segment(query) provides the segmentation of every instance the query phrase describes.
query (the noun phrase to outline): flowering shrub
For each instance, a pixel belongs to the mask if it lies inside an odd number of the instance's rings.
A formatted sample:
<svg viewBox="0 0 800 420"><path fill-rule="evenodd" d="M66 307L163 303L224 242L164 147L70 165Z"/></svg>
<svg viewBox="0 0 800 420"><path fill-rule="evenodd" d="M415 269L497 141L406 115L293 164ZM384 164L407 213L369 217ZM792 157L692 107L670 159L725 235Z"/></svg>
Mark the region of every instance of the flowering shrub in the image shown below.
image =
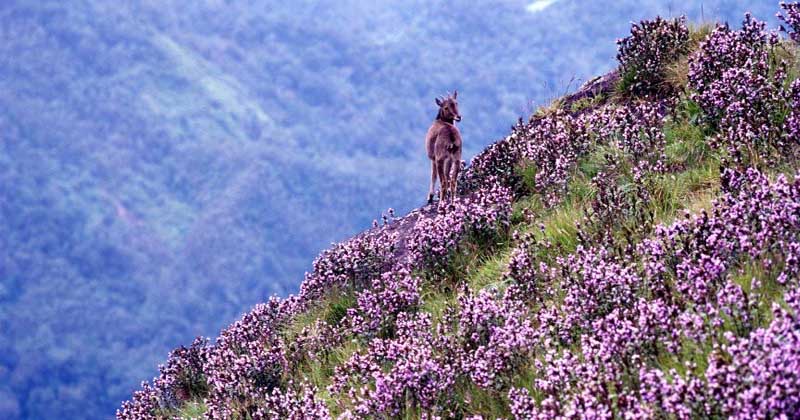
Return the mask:
<svg viewBox="0 0 800 420"><path fill-rule="evenodd" d="M639 374L639 380L641 384L640 397L631 411L638 413L640 417L653 418L661 416L673 416L678 419L688 419L708 416L710 411L709 406L713 401L709 400L706 390L706 385L702 379L693 374L681 375L673 368L668 371L669 380L663 371L656 369L641 368ZM697 368L690 364L685 368L690 372Z"/></svg>
<svg viewBox="0 0 800 420"><path fill-rule="evenodd" d="M783 13L779 13L776 15L782 22L788 26L788 30L784 25L781 25L781 30L788 33L792 40L800 43L800 3L796 2L789 3L781 2L779 6L783 9Z"/></svg>
<svg viewBox="0 0 800 420"><path fill-rule="evenodd" d="M255 420L282 420L286 419L295 420L322 420L333 419L324 403L315 397L317 390L316 388L307 384L302 384L296 388L290 381L285 390L277 388L274 389L265 397L264 402L256 411L252 417Z"/></svg>
<svg viewBox="0 0 800 420"><path fill-rule="evenodd" d="M286 357L292 372L297 372L299 367L305 362L318 361L327 357L330 351L343 342L346 336L335 326L333 326L324 320L318 320L313 324L305 327L295 336L290 340L286 339Z"/></svg>
<svg viewBox="0 0 800 420"><path fill-rule="evenodd" d="M746 14L742 25L742 29L737 31L731 30L728 25L718 25L712 32L700 45L697 51L690 56L688 77L689 81L689 87L696 92L691 98L702 107L711 119L718 119L722 110L714 104L717 100L715 91L722 87L721 82L724 73L730 69L747 68L761 62L766 62L769 49L777 42L777 37L771 36L765 32L765 23L756 20L750 14Z"/></svg>
<svg viewBox="0 0 800 420"><path fill-rule="evenodd" d="M617 41L618 47L617 61L619 61L623 77L629 80L627 87L629 92L636 95L655 94L664 88L664 75L667 65L674 61L681 55L687 52L689 45L689 31L686 25L685 16L668 20L658 17L653 20L644 20L639 23L633 23L631 30L631 35Z"/></svg>
<svg viewBox="0 0 800 420"><path fill-rule="evenodd" d="M133 400L124 402L121 409L117 411L117 417L121 419L135 419L155 417L159 410L178 407L182 402L196 398L204 398L208 392L203 367L207 360L209 348L207 339L198 336L189 348L182 346L172 351L169 356L166 364L159 366L159 376L153 380L152 388L147 382L142 384L142 390L135 392Z"/></svg>
<svg viewBox="0 0 800 420"><path fill-rule="evenodd" d="M791 289L786 296L786 301L792 312L788 312L776 304L773 307L773 320L767 328L759 329L744 338L735 337L732 333L726 333L725 342L718 347L711 356L707 373L708 387L711 396L721 406L720 411L727 416L738 419L761 418L778 418L782 415L797 416L800 412L800 292Z"/></svg>
<svg viewBox="0 0 800 420"><path fill-rule="evenodd" d="M457 201L454 207L445 213L436 215L432 218L423 219L415 225L408 241L408 247L410 255L409 260L413 261L413 265L435 272L445 269L450 258L455 251L464 234L464 226L465 206L463 202Z"/></svg>
<svg viewBox="0 0 800 420"><path fill-rule="evenodd" d="M357 290L369 285L372 279L379 276L386 268L392 264L396 236L382 231L370 233L366 233L344 242L335 245L330 249L324 252L314 261L312 273L308 274L300 289L300 296L302 300L307 301L317 299L333 286L341 286Z"/></svg>
<svg viewBox="0 0 800 420"><path fill-rule="evenodd" d="M789 103L791 112L787 117L783 129L783 133L784 137L783 142L785 144L800 144L800 79L793 81L790 90L791 94Z"/></svg>
<svg viewBox="0 0 800 420"><path fill-rule="evenodd" d="M246 416L255 413L266 395L282 385L282 374L288 367L283 346L278 333L285 319L280 300L273 298L267 303L258 305L238 321L223 331L214 346L209 352L204 370L207 374L210 391L206 403L208 407L207 417L213 419L227 419L237 416Z"/></svg>
<svg viewBox="0 0 800 420"><path fill-rule="evenodd" d="M502 296L495 292L484 289L476 295L464 294L458 297L458 315L451 314L452 320L446 319L443 324L455 326L453 331L443 330L440 335L445 334L451 341L445 346L453 359L458 361L460 371L466 373L474 384L484 388L500 387L509 374L523 362L531 348L536 335L524 305L512 297L517 293L512 292Z"/></svg>
<svg viewBox="0 0 800 420"><path fill-rule="evenodd" d="M395 270L383 273L379 281L373 282L373 287L359 293L356 307L348 309L347 314L353 333L369 338L376 336L391 336L396 318L400 313L415 311L420 301L420 292L421 282L420 278L410 275L408 268L399 268Z"/></svg>
<svg viewBox="0 0 800 420"><path fill-rule="evenodd" d="M452 366L444 361L431 344L434 340L431 334L431 321L429 315L420 313L415 314L401 313L397 321L397 337L393 339L376 339L372 341L366 354L356 353L348 362L337 368L330 390L334 395L345 392L356 406L342 417L400 417L405 410L414 409L429 413L441 414L445 412L451 395L456 373Z"/></svg>
<svg viewBox="0 0 800 420"><path fill-rule="evenodd" d="M533 342L539 357L535 359L537 402L526 389L513 388L508 392L512 411L517 418L562 418L578 411L646 417L672 416L683 418L715 416L761 418L797 413L797 403L791 392L800 385L800 375L795 375L797 358L786 346L795 345L785 332L798 327L796 313L776 316L768 330L782 327L781 339L762 339L765 330L759 329L762 283L751 280L748 292L729 277L733 268L743 257L775 273L777 284L796 286L800 244L800 177L790 182L780 175L774 182L752 168L744 173L728 170L723 174L724 194L714 204L712 211L657 228L655 237L642 242L637 252L642 255L641 273L637 261L622 262L601 249L580 249L574 254L558 260L557 266L546 271L522 264L539 275L543 272L557 275L564 299L559 305L540 307L535 316L544 339ZM648 367L655 358L679 354L686 344L716 347L707 371L697 371L697 366L688 366L686 374L665 373ZM780 392L770 395L768 377L781 381ZM795 292L787 292L786 302L796 302ZM557 342L566 342L574 351L560 349ZM620 398L608 398L615 392Z"/></svg>
<svg viewBox="0 0 800 420"><path fill-rule="evenodd" d="M548 204L553 205L558 204L566 189L570 170L581 156L588 150L591 141L585 130L584 121L584 116L576 118L559 109L553 113L540 118L535 118L523 129L519 144L521 157L536 167L535 184L535 192L542 194Z"/></svg>
<svg viewBox="0 0 800 420"><path fill-rule="evenodd" d="M779 43L777 34L765 32L765 24L754 19L747 14L741 30L733 31L727 26L718 26L700 46L699 51L690 58L689 87L695 91L691 97L702 107L708 121L719 130L712 146L726 148L736 163L741 165L763 161L770 163L793 153L791 148L797 145L796 138L782 134L781 122L790 107L791 94L784 89L786 77L786 62L775 63L770 54Z"/></svg>
<svg viewBox="0 0 800 420"><path fill-rule="evenodd" d="M491 239L508 226L511 212L511 194L508 188L495 184L490 187L478 190L468 197L458 199L450 209L431 218L423 219L416 224L410 233L407 242L409 253L409 264L413 267L423 268L433 272L439 272L445 268L463 238L470 235L479 240Z"/></svg>
<svg viewBox="0 0 800 420"><path fill-rule="evenodd" d="M645 102L640 102L632 105L617 107L607 107L595 115L589 117L590 125L595 128L598 142L602 144L607 144L622 152L632 168L634 182L640 182L645 173L663 173L665 169L665 160L664 151L666 142L663 130L665 107L663 103Z"/></svg>
<svg viewBox="0 0 800 420"><path fill-rule="evenodd" d="M120 420L155 419L158 411L162 405L161 403L162 391L152 387L148 382L144 381L141 384L141 389L134 391L131 400L123 402L121 408L116 411L116 418Z"/></svg>
<svg viewBox="0 0 800 420"><path fill-rule="evenodd" d="M460 172L459 187L459 193L465 194L495 185L501 185L507 187L516 195L521 194L521 177L515 172L520 161L519 150L517 146L520 129L523 125L521 119L519 124L512 127L512 134L504 139L493 143L472 159L471 164L465 171Z"/></svg>
<svg viewBox="0 0 800 420"><path fill-rule="evenodd" d="M791 153L790 145L782 135L782 126L773 122L783 113L786 106L782 85L785 77L781 72L771 78L765 63L761 62L749 69L732 68L723 74L722 81L724 87L714 92L719 96L715 105L724 110L719 123L720 131L712 145L725 146L736 162L752 161L756 158L776 160Z"/></svg>
<svg viewBox="0 0 800 420"><path fill-rule="evenodd" d="M507 269L503 274L503 279L515 287L507 289L510 295L517 294L514 298L527 303L539 302L553 296L552 281L556 276L548 264L538 259L536 255L541 249L549 249L552 245L546 241L540 241L532 234L521 236L515 231L514 242L518 244L512 249Z"/></svg>
<svg viewBox="0 0 800 420"><path fill-rule="evenodd" d="M654 240L645 240L640 248L648 275L652 277L660 277L668 273L678 280L674 286L681 298L696 303L704 303L710 295L725 279L724 274L731 264L743 255L759 261L779 260L784 260L791 251L791 241L786 242L800 227L796 218L785 216L798 210L798 186L796 182L789 183L782 175L772 185L766 176L752 168L743 173L726 170L723 185L727 192L719 200L710 215L706 212L677 223L668 228L660 227L656 229ZM767 251L778 254L770 257Z"/></svg>

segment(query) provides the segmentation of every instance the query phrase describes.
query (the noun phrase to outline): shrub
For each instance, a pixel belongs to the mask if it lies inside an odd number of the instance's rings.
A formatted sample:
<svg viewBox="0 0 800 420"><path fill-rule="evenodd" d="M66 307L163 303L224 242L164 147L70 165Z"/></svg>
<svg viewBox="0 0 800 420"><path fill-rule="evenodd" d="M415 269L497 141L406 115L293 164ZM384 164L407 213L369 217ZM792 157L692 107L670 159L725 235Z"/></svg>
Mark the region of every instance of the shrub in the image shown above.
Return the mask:
<svg viewBox="0 0 800 420"><path fill-rule="evenodd" d="M757 21L747 14L740 30L734 32L727 26L718 26L700 46L698 52L691 57L689 78L692 98L705 112L705 121L718 130L711 146L726 149L737 165L773 163L786 155L792 155L792 145L782 133L782 123L787 113L787 93L784 88L786 77L786 62L775 63L770 53L778 43L777 34L765 32L765 23Z"/></svg>
<svg viewBox="0 0 800 420"><path fill-rule="evenodd" d="M618 47L617 59L619 62L626 92L636 95L647 95L659 93L665 89L665 73L667 66L687 52L689 47L689 31L686 25L685 16L668 20L658 17L653 20L644 20L637 24L632 24L631 35L617 41Z"/></svg>
<svg viewBox="0 0 800 420"><path fill-rule="evenodd" d="M778 13L776 16L787 26L781 25L780 29L788 34L793 41L800 42L800 2L793 2L791 3L781 2L779 6L783 9L783 13Z"/></svg>

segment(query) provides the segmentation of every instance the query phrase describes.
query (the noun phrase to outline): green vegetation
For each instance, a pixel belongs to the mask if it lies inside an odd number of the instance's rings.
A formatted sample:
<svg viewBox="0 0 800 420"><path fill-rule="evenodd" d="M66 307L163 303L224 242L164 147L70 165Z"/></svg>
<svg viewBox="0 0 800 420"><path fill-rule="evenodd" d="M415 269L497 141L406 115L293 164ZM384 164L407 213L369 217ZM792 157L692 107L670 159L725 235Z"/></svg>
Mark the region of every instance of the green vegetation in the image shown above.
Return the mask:
<svg viewBox="0 0 800 420"><path fill-rule="evenodd" d="M179 413L179 418L190 420L201 419L206 410L205 405L201 402L190 402L183 406Z"/></svg>

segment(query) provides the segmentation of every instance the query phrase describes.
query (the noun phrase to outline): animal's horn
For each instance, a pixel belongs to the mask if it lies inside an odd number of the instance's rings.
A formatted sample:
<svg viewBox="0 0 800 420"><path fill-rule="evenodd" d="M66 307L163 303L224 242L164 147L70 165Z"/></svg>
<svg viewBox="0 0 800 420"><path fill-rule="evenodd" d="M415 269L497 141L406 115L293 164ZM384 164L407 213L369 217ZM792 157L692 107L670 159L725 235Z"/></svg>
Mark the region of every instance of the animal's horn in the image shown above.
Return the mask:
<svg viewBox="0 0 800 420"><path fill-rule="evenodd" d="M454 90L453 97L455 99L457 98L457 94L458 94L457 90Z"/></svg>

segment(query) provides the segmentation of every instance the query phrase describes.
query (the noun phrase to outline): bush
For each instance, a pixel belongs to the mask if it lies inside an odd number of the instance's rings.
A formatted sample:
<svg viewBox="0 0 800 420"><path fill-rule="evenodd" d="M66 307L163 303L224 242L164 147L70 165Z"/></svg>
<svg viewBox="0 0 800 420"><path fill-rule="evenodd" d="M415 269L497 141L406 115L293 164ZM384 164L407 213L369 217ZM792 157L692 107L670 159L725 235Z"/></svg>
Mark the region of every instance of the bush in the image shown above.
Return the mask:
<svg viewBox="0 0 800 420"><path fill-rule="evenodd" d="M665 89L665 72L668 65L687 52L689 47L689 31L684 17L667 20L658 17L654 20L644 20L637 24L633 24L630 36L617 41L618 47L617 59L620 63L622 78L625 82L623 87L628 93L636 95L644 95L657 94Z"/></svg>
<svg viewBox="0 0 800 420"><path fill-rule="evenodd" d="M718 131L712 142L713 147L726 149L737 165L772 163L792 153L792 145L782 133L782 124L788 112L787 93L785 88L786 74L786 62L775 62L771 53L778 44L777 34L765 32L765 23L755 20L748 13L745 17L741 30L733 31L726 25L718 26L690 59L689 86L694 91L690 97L703 109L705 116L704 121Z"/></svg>
<svg viewBox="0 0 800 420"><path fill-rule="evenodd" d="M787 33L790 37L790 38L796 42L800 42L800 2L795 2L791 3L781 2L780 6L785 14L779 13L775 16L788 26L780 25L781 30Z"/></svg>

